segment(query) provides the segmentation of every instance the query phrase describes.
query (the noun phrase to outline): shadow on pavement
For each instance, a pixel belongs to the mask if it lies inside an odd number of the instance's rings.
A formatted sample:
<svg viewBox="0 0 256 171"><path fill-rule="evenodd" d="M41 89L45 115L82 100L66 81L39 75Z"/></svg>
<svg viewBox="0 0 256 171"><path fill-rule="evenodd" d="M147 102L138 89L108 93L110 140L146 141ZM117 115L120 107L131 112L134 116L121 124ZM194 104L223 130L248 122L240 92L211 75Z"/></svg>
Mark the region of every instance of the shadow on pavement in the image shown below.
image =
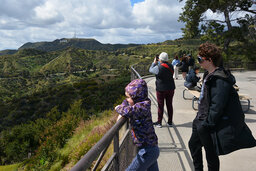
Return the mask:
<svg viewBox="0 0 256 171"><path fill-rule="evenodd" d="M177 127L183 127L192 128L192 122L188 122L186 123L175 125Z"/></svg>
<svg viewBox="0 0 256 171"><path fill-rule="evenodd" d="M248 115L252 114L256 114L256 111L251 109L248 110L250 111L245 112L245 114L250 114ZM253 107L255 106L250 106Z"/></svg>

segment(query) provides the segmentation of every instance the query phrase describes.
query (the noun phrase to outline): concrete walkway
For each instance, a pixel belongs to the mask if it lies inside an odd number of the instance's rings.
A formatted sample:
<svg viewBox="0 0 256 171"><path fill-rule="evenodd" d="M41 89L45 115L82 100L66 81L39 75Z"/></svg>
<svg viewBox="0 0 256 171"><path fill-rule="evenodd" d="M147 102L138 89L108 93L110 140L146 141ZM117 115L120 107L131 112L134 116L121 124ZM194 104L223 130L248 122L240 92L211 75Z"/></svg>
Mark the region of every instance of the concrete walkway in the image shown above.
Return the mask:
<svg viewBox="0 0 256 171"><path fill-rule="evenodd" d="M156 132L159 140L160 154L158 161L160 171L189 171L193 170L193 166L192 161L188 147L188 142L191 135L192 129L192 121L196 115L196 111L192 109L191 100L184 100L182 96L182 92L184 89L183 82L181 75L179 75L179 80L175 80L176 88L173 103L174 108L173 127L166 127L167 118L165 105L165 115L162 123L164 127L160 128L155 127ZM252 98L251 103L250 109L245 115L245 120L251 130L252 130L254 137L256 137L256 71L249 71L247 72L234 72L237 82L237 84L240 88L239 93L246 94ZM251 148L247 149L240 150L224 156L220 156L220 171L256 171L256 148ZM155 87L155 77L147 78L150 95L150 99L152 100L152 106L151 108L153 117L153 121L157 121L157 105ZM204 156L204 170L208 170L206 161Z"/></svg>

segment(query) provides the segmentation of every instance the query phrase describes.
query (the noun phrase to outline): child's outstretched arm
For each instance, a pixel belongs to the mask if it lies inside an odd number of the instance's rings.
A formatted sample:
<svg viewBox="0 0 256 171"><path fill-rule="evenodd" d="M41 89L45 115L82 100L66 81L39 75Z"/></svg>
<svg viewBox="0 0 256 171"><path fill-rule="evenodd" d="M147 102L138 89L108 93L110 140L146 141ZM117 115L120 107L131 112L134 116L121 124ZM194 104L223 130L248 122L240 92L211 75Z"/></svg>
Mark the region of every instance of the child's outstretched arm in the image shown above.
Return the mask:
<svg viewBox="0 0 256 171"><path fill-rule="evenodd" d="M129 118L132 113L134 110L133 111L134 106L129 104L130 103L126 100L128 99L125 99L122 104L115 107L116 112L123 116L127 117Z"/></svg>

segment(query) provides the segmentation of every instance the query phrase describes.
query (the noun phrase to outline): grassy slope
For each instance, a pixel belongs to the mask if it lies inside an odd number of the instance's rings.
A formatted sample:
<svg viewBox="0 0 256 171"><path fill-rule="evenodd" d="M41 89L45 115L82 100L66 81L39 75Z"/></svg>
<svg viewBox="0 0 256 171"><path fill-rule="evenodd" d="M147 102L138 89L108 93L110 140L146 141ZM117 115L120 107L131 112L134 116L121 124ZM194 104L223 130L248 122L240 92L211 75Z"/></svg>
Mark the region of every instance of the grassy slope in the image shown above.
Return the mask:
<svg viewBox="0 0 256 171"><path fill-rule="evenodd" d="M54 171L55 170L59 170L63 167L63 170L69 170L88 150L98 141L99 141L102 136L106 133L108 129L112 127L115 122L117 115L118 114L111 112L113 111L105 111L98 117L97 117L85 122L81 121L80 124L76 130L74 135L68 141L64 147L64 148L59 150L60 155L62 156L60 160L56 161L52 166L50 170Z"/></svg>
<svg viewBox="0 0 256 171"><path fill-rule="evenodd" d="M17 171L20 165L20 163L16 164L15 164L4 166L0 166L0 171Z"/></svg>

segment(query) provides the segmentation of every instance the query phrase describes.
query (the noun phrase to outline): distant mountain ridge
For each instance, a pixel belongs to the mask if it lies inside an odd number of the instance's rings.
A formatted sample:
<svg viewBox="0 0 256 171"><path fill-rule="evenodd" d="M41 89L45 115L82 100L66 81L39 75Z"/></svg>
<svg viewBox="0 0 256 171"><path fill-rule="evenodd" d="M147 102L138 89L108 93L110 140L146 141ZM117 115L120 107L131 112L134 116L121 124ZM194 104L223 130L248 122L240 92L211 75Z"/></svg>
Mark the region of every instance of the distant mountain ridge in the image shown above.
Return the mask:
<svg viewBox="0 0 256 171"><path fill-rule="evenodd" d="M17 52L17 50L11 50L8 49L0 51L0 56L3 55L9 55L13 54Z"/></svg>
<svg viewBox="0 0 256 171"><path fill-rule="evenodd" d="M64 38L60 39L57 39L51 42L38 42L32 43L30 42L26 43L19 48L18 50L25 49L33 49L50 52L51 51L61 50L70 47L79 48L89 50L101 50L114 51L122 48L126 48L140 45L138 44L103 44L98 41L94 39L74 38Z"/></svg>

